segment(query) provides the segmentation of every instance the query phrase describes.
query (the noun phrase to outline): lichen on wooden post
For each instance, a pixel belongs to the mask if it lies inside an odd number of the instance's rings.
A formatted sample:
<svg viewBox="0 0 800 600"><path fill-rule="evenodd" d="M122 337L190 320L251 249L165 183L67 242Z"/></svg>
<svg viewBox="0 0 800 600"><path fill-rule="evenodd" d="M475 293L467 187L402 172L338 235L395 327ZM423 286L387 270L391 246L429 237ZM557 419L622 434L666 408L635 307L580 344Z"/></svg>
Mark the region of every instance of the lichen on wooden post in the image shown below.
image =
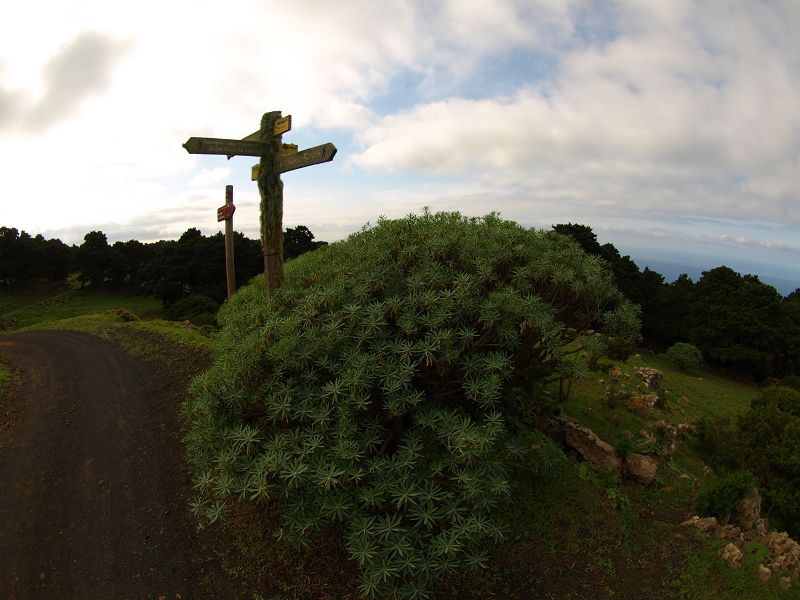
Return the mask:
<svg viewBox="0 0 800 600"><path fill-rule="evenodd" d="M283 283L283 233L282 224L283 202L283 184L279 175L273 172L274 163L280 153L282 136L273 134L275 122L282 117L280 110L264 113L261 122L261 140L268 143L267 153L260 159L260 172L258 178L258 187L260 195L261 239L265 273L267 294L271 296Z"/></svg>

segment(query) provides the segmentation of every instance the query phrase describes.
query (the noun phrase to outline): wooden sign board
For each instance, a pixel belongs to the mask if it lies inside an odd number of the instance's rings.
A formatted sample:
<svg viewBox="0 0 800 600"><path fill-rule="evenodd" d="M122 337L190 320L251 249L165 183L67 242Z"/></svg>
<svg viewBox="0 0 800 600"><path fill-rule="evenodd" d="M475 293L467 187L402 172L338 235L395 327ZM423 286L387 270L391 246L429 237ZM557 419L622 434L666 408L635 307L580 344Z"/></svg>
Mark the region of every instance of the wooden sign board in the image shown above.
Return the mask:
<svg viewBox="0 0 800 600"><path fill-rule="evenodd" d="M285 156L298 153L298 146L295 144L283 144L279 152L279 156ZM260 162L251 167L251 181L257 181L260 173Z"/></svg>
<svg viewBox="0 0 800 600"><path fill-rule="evenodd" d="M273 130L273 136L281 135L291 130L291 115L287 115L287 116L277 120L274 125ZM260 141L262 137L262 130L258 130L241 139L243 141Z"/></svg>
<svg viewBox="0 0 800 600"><path fill-rule="evenodd" d="M296 153L280 156L275 161L273 172L278 174L313 165L331 161L334 157L337 151L335 145L331 143L327 143L322 145L310 148Z"/></svg>
<svg viewBox="0 0 800 600"><path fill-rule="evenodd" d="M231 203L227 203L217 209L217 221L220 222L232 218L236 207Z"/></svg>
<svg viewBox="0 0 800 600"><path fill-rule="evenodd" d="M258 141L251 141L230 139L212 138L192 137L182 146L191 154L232 155L253 156L264 156L267 152L267 143Z"/></svg>

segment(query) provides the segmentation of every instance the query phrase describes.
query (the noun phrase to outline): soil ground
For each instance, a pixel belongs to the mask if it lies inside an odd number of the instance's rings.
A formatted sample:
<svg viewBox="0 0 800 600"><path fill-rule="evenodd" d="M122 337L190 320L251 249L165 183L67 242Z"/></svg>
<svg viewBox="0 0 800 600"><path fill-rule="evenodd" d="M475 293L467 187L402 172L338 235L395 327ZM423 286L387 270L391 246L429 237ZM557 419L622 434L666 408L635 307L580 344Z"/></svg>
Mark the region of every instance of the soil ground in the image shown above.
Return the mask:
<svg viewBox="0 0 800 600"><path fill-rule="evenodd" d="M0 600L109 598L116 599L190 600L196 598L245 598L250 596L223 571L214 548L220 545L213 531L198 531L194 517L187 511L192 479L181 455L178 409L188 376L198 369L190 356L162 370L129 355L109 341L78 332L40 331L0 337L0 355L16 372L21 383L11 394L12 422L0 441Z"/></svg>

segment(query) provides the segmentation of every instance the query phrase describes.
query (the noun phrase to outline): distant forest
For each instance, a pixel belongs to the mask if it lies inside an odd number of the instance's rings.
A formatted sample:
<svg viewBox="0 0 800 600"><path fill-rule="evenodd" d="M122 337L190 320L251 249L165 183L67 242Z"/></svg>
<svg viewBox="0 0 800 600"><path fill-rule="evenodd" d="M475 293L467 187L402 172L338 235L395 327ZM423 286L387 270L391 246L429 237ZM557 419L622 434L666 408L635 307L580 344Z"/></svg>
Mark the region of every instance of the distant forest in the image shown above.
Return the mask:
<svg viewBox="0 0 800 600"><path fill-rule="evenodd" d="M800 374L800 288L785 297L754 275L742 275L723 265L705 272L695 284L685 273L669 284L660 273L646 268L642 271L629 256L624 256L611 244L600 245L592 229L584 225L568 223L553 226L555 233L571 236L585 251L606 261L621 292L641 307L643 345L661 352L677 341L688 342L700 348L707 362L759 380ZM0 286L25 285L37 281L64 282L75 273L82 286L117 288L159 298L170 315L177 316L176 306L201 306L213 310L226 296L223 234L204 236L198 229L190 228L177 240L144 243L134 240L110 244L102 231L88 232L80 246L68 246L59 240L30 235L13 228L0 227ZM236 282L241 285L264 269L260 243L235 232L234 239ZM326 244L316 240L306 226L298 226L284 231L284 259L288 260Z"/></svg>

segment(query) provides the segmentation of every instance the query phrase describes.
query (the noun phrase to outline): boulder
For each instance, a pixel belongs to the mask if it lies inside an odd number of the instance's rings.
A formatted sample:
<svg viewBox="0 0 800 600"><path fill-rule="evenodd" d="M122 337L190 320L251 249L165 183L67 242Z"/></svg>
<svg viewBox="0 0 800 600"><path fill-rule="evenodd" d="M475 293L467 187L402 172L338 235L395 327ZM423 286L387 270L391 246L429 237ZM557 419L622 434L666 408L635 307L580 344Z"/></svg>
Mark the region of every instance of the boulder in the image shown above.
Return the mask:
<svg viewBox="0 0 800 600"><path fill-rule="evenodd" d="M565 441L568 446L576 450L584 460L588 462L593 469L600 471L613 468L619 471L620 467L620 460L616 455L613 447L602 440L590 429L572 421L566 420L564 424Z"/></svg>
<svg viewBox="0 0 800 600"><path fill-rule="evenodd" d="M728 566L736 568L741 565L743 557L742 551L733 543L730 543L719 551L719 556Z"/></svg>
<svg viewBox="0 0 800 600"><path fill-rule="evenodd" d="M628 404L630 409L643 415L647 415L652 411L659 400L659 396L653 392L649 394L637 394L631 397Z"/></svg>
<svg viewBox="0 0 800 600"><path fill-rule="evenodd" d="M702 534L709 534L719 526L716 517L711 517L701 518L698 516L694 516L681 524L685 526L692 526L699 530Z"/></svg>
<svg viewBox="0 0 800 600"><path fill-rule="evenodd" d="M772 551L772 556L766 565L774 571L789 572L800 570L800 544L788 536L787 532L770 532L765 539L765 545Z"/></svg>
<svg viewBox="0 0 800 600"><path fill-rule="evenodd" d="M766 582L771 577L772 571L768 568L763 565L758 565L758 577L762 582Z"/></svg>
<svg viewBox="0 0 800 600"><path fill-rule="evenodd" d="M744 531L750 530L756 527L760 518L761 500L760 494L758 493L757 489L753 488L744 497L737 506L736 510L731 514L731 522L737 525Z"/></svg>
<svg viewBox="0 0 800 600"><path fill-rule="evenodd" d="M646 367L636 367L633 372L643 380L648 390L658 390L663 376L662 372L654 368Z"/></svg>
<svg viewBox="0 0 800 600"><path fill-rule="evenodd" d="M744 544L744 535L742 529L741 529L735 525L728 524L720 526L717 530L717 537L720 539L728 540L738 545Z"/></svg>
<svg viewBox="0 0 800 600"><path fill-rule="evenodd" d="M767 519L762 517L757 520L755 526L755 534L763 536L767 534L768 528L768 523Z"/></svg>
<svg viewBox="0 0 800 600"><path fill-rule="evenodd" d="M634 453L629 453L625 456L624 463L624 470L631 478L644 485L649 485L654 479L656 475L658 467L657 461L650 457L645 455Z"/></svg>

